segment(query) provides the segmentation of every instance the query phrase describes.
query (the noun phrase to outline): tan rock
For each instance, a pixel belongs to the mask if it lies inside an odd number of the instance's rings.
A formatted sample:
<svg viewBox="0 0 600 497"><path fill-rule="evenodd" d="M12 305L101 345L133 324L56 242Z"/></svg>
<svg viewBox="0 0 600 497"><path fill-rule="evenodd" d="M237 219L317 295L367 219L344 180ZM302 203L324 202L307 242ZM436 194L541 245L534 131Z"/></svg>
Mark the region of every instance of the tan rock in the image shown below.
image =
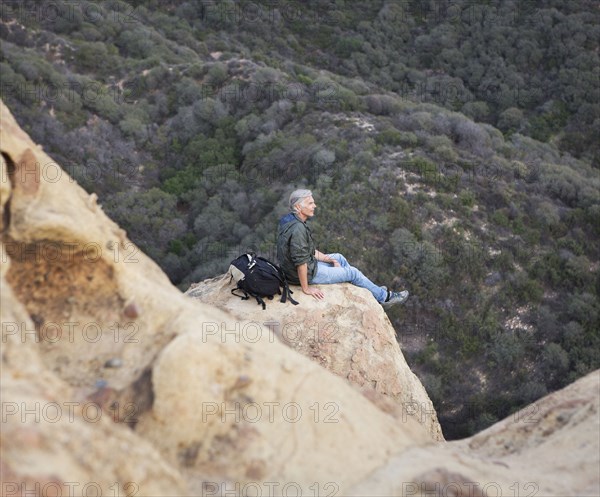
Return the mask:
<svg viewBox="0 0 600 497"><path fill-rule="evenodd" d="M3 224L0 252L2 345L2 390L3 412L7 417L2 429L2 473L5 483L102 482L102 495L109 494L108 484L131 481L150 495L186 494L186 484L178 473L146 442L133 433L124 422L135 425L135 415L151 406L152 395L149 379L150 366L159 350L176 334L174 313L184 314L187 307L196 316L200 307L184 300L156 265L137 250L85 192L62 171L18 126L4 104L0 102L0 130ZM160 302L154 311L134 318L125 316L124 307L133 300L148 309ZM99 423L90 423L78 406L91 406L89 412L100 416ZM124 365L119 368L104 368L105 361L117 357ZM3 487L3 495L20 495L22 488ZM132 253L108 250L112 241ZM59 419L51 422L44 418L56 416L56 405L62 409ZM207 308L207 315L221 316L220 312ZM23 419L24 407L33 413ZM32 440L31 447L22 441Z"/></svg>
<svg viewBox="0 0 600 497"><path fill-rule="evenodd" d="M33 495L131 495L136 493L150 496L187 495L187 486L178 471L164 461L160 455L149 443L135 435L125 424L119 424L116 412L102 411L98 405L88 399L79 398L67 384L43 366L36 342L24 340L16 328L21 326L29 330L36 330L24 306L18 301L4 277L0 275L0 318L2 329L2 344L0 396L2 400L1 494L6 497Z"/></svg>
<svg viewBox="0 0 600 497"><path fill-rule="evenodd" d="M4 230L5 205L8 201L11 193L11 185L10 181L9 176L8 166L4 158L4 156L0 155L0 231Z"/></svg>
<svg viewBox="0 0 600 497"><path fill-rule="evenodd" d="M98 381L105 381L115 394L131 398L137 390L145 396L139 406L149 403L149 396L136 382L146 383L152 362L158 353L177 333L172 321L187 308L208 318L223 319L223 314L212 307L193 305L181 298L181 292L171 285L166 275L127 238L124 231L108 218L97 203L95 194L89 195L21 130L3 102L0 106L0 145L8 167L13 173L9 175L10 185L2 184L2 201L5 202L5 191L13 191L5 206L7 230L2 236L5 252L4 260L11 260L6 272L6 280L34 323L34 333L19 325L19 333L23 341L36 342L45 365L72 386L80 387L85 394L92 394ZM118 358L123 366L116 368L106 368L105 363Z"/></svg>
<svg viewBox="0 0 600 497"><path fill-rule="evenodd" d="M91 402L79 401L72 398L53 395L42 382L22 382L4 370L1 391L3 402L3 416L6 420L2 425L2 495L6 497L21 495L124 495L137 493L150 496L187 495L187 487L179 472L163 460L160 454L146 441L141 439L125 426L114 423L112 416Z"/></svg>
<svg viewBox="0 0 600 497"><path fill-rule="evenodd" d="M545 397L469 439L428 447L416 447L400 452L358 485L348 490L347 495L425 496L430 495L482 496L495 495L586 496L600 496L600 427L598 422L600 409L600 371L595 371L562 390Z"/></svg>
<svg viewBox="0 0 600 497"><path fill-rule="evenodd" d="M266 493L265 482L278 482L277 496L287 484L303 490L302 495L311 494L310 486L330 484L340 491L373 470L399 448L426 444L430 438L413 419L400 422L385 414L359 395L346 383L275 340L268 340L267 329L263 328L262 337L257 343L243 342L243 332L214 335L198 330L177 337L161 354L153 370L154 404L152 411L143 415L137 428L138 433L152 441L171 462L179 465L196 485L191 491L202 492L201 481L220 488L227 483L242 488L257 485Z"/></svg>
<svg viewBox="0 0 600 497"><path fill-rule="evenodd" d="M434 440L444 440L435 410L421 382L409 368L397 342L395 332L385 312L368 291L350 284L326 285L319 286L325 294L325 299L319 301L302 293L298 287L292 287L299 305L295 306L289 303L282 304L278 298L267 302L266 311L252 299L245 301L230 293L235 286L227 274L192 286L186 293L190 297L215 306L241 319L262 324L285 344L358 387L372 401L401 420L411 416L426 428ZM392 400L395 406L387 402L386 398ZM377 393L371 394L368 389L372 389Z"/></svg>

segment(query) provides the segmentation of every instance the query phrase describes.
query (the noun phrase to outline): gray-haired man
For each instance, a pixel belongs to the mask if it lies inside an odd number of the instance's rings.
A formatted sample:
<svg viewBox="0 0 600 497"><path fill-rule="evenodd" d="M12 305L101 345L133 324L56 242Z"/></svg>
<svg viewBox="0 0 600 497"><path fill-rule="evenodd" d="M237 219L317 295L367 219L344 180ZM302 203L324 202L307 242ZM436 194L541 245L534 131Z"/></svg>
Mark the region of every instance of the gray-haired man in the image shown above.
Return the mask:
<svg viewBox="0 0 600 497"><path fill-rule="evenodd" d="M311 231L305 222L313 216L316 207L311 190L296 190L290 195L289 204L291 212L280 219L278 233L277 252L279 263L287 278L289 283L300 285L304 294L311 295L317 299L321 299L325 296L322 291L308 285L313 284L317 285L349 282L355 285L368 289L378 301L385 307L393 304L405 302L408 297L408 291L397 292L388 291L386 287L376 285L363 275L361 271L350 265L343 255L337 253L331 254L324 254L316 250Z"/></svg>

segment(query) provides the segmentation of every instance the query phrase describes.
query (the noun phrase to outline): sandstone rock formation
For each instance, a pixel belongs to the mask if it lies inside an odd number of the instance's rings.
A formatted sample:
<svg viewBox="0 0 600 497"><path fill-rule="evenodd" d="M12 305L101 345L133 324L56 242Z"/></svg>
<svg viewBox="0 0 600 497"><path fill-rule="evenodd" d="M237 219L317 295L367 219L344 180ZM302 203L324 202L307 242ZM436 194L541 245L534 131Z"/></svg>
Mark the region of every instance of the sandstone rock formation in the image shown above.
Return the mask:
<svg viewBox="0 0 600 497"><path fill-rule="evenodd" d="M251 343L227 332L245 323L211 306L192 301L172 286L158 267L127 240L125 233L106 217L93 195L88 195L23 132L2 103L0 138L2 150L2 278L3 402L10 406L2 439L4 491L17 496L31 489L22 482L54 482L63 487L71 482L97 482L107 495L109 486L117 481L123 492L151 495L183 495L182 487L195 494L204 481L279 481L301 486L307 493L309 485L332 482L339 486L358 481L400 447L426 443L429 437L419 424L408 418L403 424L378 409L339 379L277 341L268 341L268 329L261 329L262 341ZM258 421L237 422L217 416L203 424L202 409L243 408L254 402L267 410L271 406L288 409L271 419L267 411ZM64 410L57 420L49 410L55 401ZM22 417L31 404L39 409L40 416ZM316 465L306 455L319 454ZM132 481L137 487L122 488ZM159 457L152 444L163 452Z"/></svg>
<svg viewBox="0 0 600 497"><path fill-rule="evenodd" d="M168 464L151 444L139 438L127 425L114 422L118 412L102 411L96 402L87 398L45 366L40 354L40 344L37 340L36 327L27 310L13 292L13 286L7 282L7 276L18 286L19 282L14 281L11 266L18 265L5 252L2 244L0 271L0 308L2 336L1 380L2 422L0 444L0 494L4 496L54 495L132 495L141 491L145 495L180 495L187 492L187 486L176 469ZM6 209L10 191L10 182L4 181L0 185L1 205ZM0 177L7 179L6 163L2 158ZM2 114L2 126L6 125L6 115ZM1 138L4 147L4 134Z"/></svg>
<svg viewBox="0 0 600 497"><path fill-rule="evenodd" d="M260 482L280 482L281 488L288 483L308 494L315 483L340 485L359 481L399 448L427 444L428 436L413 419L402 423L383 413L357 394L343 381L276 342L269 343L266 338L254 344L235 341L240 335L229 335L226 340L212 340L198 333L188 333L175 339L160 355L153 372L155 399L153 410L141 418L138 433L153 442L170 461L181 466L193 484L192 491L202 493L200 476L218 486L232 481L244 486Z"/></svg>
<svg viewBox="0 0 600 497"><path fill-rule="evenodd" d="M181 294L153 262L128 241L125 233L107 218L93 196L84 192L21 130L6 107L0 101L0 286L2 427L0 441L0 486L2 496L46 495L177 496L192 495L436 495L538 495L596 495L600 492L598 407L599 373L594 373L470 439L449 443L432 441L430 429L409 416L390 416L350 386L341 365L346 364L355 372L350 379L387 399L417 398L408 370L397 377L380 371L384 360L400 365L386 333L349 333L341 356L324 347L319 361L338 376L276 340L271 340L272 326L253 322ZM358 329L372 329L377 316L366 308L367 318L357 314ZM339 290L349 306L361 306L360 294ZM369 369L363 357L378 351L383 362ZM297 350L308 355L303 343Z"/></svg>
<svg viewBox="0 0 600 497"><path fill-rule="evenodd" d="M599 446L600 424L600 371L595 371L562 390L545 397L469 439L431 447L414 447L398 454L354 488L348 489L347 495L424 496L428 495L479 496L600 496L600 455Z"/></svg>
<svg viewBox="0 0 600 497"><path fill-rule="evenodd" d="M300 305L283 304L277 299L268 302L265 310L253 299L245 301L230 293L235 284L227 274L195 285L186 292L188 296L217 307L241 319L260 324L269 329L271 339L277 338L290 347L358 387L363 387L363 393L381 407L399 418L411 417L424 425L434 440L443 440L441 429L431 401L420 381L407 365L396 338L395 331L381 306L375 301L367 290L348 284L321 286L327 297L320 301L304 295L297 286L294 296ZM246 333L250 339L253 335L253 330L250 326Z"/></svg>

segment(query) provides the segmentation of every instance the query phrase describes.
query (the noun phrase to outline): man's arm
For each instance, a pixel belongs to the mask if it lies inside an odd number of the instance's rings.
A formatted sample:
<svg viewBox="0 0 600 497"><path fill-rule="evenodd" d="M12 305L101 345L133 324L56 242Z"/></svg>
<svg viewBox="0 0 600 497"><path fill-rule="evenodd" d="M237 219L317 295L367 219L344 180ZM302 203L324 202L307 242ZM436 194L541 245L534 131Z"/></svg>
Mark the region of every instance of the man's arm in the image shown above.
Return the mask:
<svg viewBox="0 0 600 497"><path fill-rule="evenodd" d="M333 265L334 266L340 266L339 262L334 259L331 258L317 250L315 250L315 257L317 261L328 263Z"/></svg>
<svg viewBox="0 0 600 497"><path fill-rule="evenodd" d="M303 293L309 295L313 295L317 300L324 298L324 293L320 290L316 288L309 286L308 281L308 275L307 262L296 267L301 286Z"/></svg>

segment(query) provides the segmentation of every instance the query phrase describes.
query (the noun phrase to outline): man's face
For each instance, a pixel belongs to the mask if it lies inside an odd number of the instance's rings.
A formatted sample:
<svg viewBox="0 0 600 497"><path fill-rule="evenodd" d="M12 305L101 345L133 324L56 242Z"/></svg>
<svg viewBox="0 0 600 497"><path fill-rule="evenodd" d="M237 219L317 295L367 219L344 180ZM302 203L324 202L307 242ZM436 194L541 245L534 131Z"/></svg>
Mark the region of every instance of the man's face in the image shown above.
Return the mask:
<svg viewBox="0 0 600 497"><path fill-rule="evenodd" d="M304 198L298 205L299 210L299 214L307 218L310 218L314 216L314 212L316 207L316 205L312 196Z"/></svg>

